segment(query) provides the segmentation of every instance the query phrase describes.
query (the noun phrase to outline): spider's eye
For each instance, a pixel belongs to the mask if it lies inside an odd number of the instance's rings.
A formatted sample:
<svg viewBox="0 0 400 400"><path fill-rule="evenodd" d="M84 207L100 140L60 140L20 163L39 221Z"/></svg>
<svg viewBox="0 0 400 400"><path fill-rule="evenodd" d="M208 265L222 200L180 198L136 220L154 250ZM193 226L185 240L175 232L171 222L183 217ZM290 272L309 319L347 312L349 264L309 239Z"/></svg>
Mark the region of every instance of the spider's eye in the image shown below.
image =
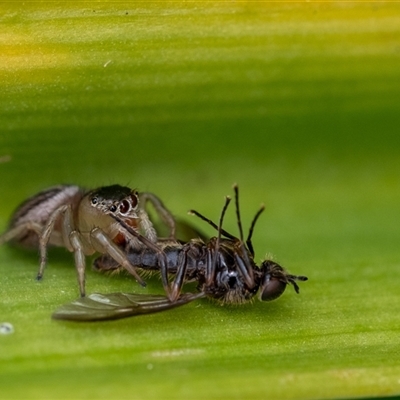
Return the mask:
<svg viewBox="0 0 400 400"><path fill-rule="evenodd" d="M91 200L92 205L96 205L98 202L98 201L97 197L93 197Z"/></svg>
<svg viewBox="0 0 400 400"><path fill-rule="evenodd" d="M109 210L112 212L115 212L117 210L117 206L115 205L111 205L113 206L110 206Z"/></svg>
<svg viewBox="0 0 400 400"><path fill-rule="evenodd" d="M127 200L123 200L120 205L119 208L119 209L122 214L126 214L130 209L130 204Z"/></svg>
<svg viewBox="0 0 400 400"><path fill-rule="evenodd" d="M138 204L138 194L139 193L135 192L130 196L131 200L132 206L134 209Z"/></svg>

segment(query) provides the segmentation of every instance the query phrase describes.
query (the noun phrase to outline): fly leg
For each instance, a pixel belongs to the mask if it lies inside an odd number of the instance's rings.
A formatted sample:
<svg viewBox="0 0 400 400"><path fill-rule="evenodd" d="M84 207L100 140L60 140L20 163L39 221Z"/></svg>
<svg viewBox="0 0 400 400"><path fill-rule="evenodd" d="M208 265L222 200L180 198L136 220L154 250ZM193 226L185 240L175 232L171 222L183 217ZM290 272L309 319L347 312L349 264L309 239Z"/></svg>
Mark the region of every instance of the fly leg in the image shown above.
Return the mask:
<svg viewBox="0 0 400 400"><path fill-rule="evenodd" d="M214 282L216 270L216 259L215 255L216 255L215 251L213 251L213 247L209 246L207 253L206 262L206 285L208 286L212 284Z"/></svg>
<svg viewBox="0 0 400 400"><path fill-rule="evenodd" d="M255 285L253 269L254 267L254 262L251 261L247 251L244 244L243 234L243 230L241 220L239 202L239 189L237 183L233 187L235 194L235 202L236 214L240 240L236 240L234 255L237 264L240 272L247 285L252 289ZM250 252L254 257L254 251L252 247L251 240L251 234L249 240L248 238L248 243L250 243Z"/></svg>
<svg viewBox="0 0 400 400"><path fill-rule="evenodd" d="M228 235L222 228L224 217L227 209L231 200L230 196L226 196L224 205L220 216L219 223L217 227L218 233L215 243L213 243L209 246L207 254L206 275L206 285L211 285L214 281L217 265L217 261L219 254L219 249L221 238L221 234ZM202 219L214 226L215 224L211 221L204 217L200 214L196 212L193 212ZM238 239L232 236L233 241Z"/></svg>
<svg viewBox="0 0 400 400"><path fill-rule="evenodd" d="M243 242L240 242L239 251L235 249L235 253L234 255L236 263L242 276L249 288L254 288L255 284L253 269L254 262L251 261L245 248Z"/></svg>
<svg viewBox="0 0 400 400"><path fill-rule="evenodd" d="M265 210L265 206L262 204L260 208L253 219L250 227L248 236L246 240L246 244L253 258L254 258L255 255L254 250L251 239L253 234L254 228L257 221L262 212Z"/></svg>
<svg viewBox="0 0 400 400"><path fill-rule="evenodd" d="M187 267L187 254L190 249L190 246L185 246L179 255L177 265L177 271L174 279L172 283L170 299L173 302L177 300L180 294L185 278Z"/></svg>

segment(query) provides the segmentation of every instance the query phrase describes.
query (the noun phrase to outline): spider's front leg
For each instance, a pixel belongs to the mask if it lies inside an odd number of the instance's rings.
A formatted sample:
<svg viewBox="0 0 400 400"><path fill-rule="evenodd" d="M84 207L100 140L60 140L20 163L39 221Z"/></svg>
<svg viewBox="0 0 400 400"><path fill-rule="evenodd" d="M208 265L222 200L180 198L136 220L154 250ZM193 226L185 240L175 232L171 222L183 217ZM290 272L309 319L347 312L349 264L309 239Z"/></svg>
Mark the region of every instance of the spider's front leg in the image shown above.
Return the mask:
<svg viewBox="0 0 400 400"><path fill-rule="evenodd" d="M135 267L131 264L123 250L109 238L103 230L99 228L94 228L90 233L91 242L95 246L96 250L104 254L108 255L116 261L120 265L124 268L132 275L133 275L140 285L144 287L147 286L145 282L140 276L137 272Z"/></svg>

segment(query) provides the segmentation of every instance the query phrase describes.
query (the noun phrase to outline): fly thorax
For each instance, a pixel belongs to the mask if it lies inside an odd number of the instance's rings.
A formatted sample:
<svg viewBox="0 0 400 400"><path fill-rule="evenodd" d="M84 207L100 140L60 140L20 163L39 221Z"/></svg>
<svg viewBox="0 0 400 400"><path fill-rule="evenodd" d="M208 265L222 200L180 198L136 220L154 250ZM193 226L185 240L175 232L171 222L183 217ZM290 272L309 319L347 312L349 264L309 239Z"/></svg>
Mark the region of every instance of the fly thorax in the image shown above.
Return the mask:
<svg viewBox="0 0 400 400"><path fill-rule="evenodd" d="M214 290L213 297L222 302L228 304L239 304L244 303L250 300L253 295L248 289L244 282L242 278L237 271L225 269L217 273L216 278L216 284Z"/></svg>

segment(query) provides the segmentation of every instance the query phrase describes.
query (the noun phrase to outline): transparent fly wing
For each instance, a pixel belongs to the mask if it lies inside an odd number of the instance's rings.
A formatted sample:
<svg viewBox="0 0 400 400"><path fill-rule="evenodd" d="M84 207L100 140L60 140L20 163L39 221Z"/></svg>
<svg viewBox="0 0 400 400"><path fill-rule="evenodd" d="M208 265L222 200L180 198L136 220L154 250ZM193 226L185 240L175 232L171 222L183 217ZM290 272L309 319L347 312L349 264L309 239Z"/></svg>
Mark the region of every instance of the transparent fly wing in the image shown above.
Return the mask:
<svg viewBox="0 0 400 400"><path fill-rule="evenodd" d="M183 294L176 300L172 302L166 296L146 294L113 293L107 294L95 293L85 297L80 298L59 308L52 314L52 318L58 320L83 321L99 321L120 319L138 315L160 312L184 305L196 299L203 297L204 293L189 293Z"/></svg>

